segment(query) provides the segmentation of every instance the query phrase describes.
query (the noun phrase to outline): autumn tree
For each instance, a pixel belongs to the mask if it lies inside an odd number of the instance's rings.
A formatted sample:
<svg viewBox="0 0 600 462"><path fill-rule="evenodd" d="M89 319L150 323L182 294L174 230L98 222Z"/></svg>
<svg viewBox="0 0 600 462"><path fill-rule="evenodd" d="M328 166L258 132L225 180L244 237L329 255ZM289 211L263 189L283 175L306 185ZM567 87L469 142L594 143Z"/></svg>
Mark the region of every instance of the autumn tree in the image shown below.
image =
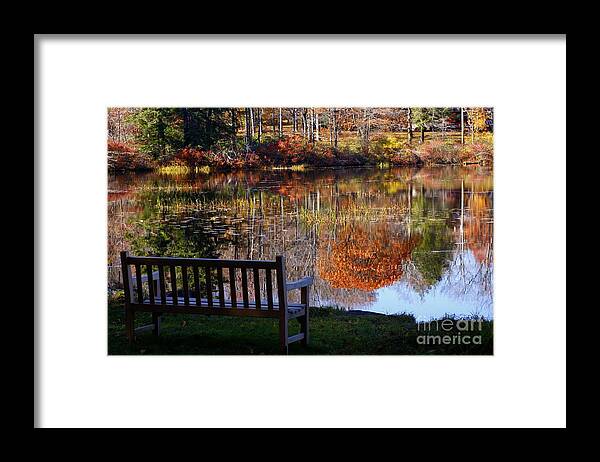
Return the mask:
<svg viewBox="0 0 600 462"><path fill-rule="evenodd" d="M486 131L487 127L487 108L481 107L476 107L472 108L467 108L466 110L468 117L468 123L470 128L471 134L471 142L473 143L475 139L475 133L480 133Z"/></svg>
<svg viewBox="0 0 600 462"><path fill-rule="evenodd" d="M113 141L122 142L127 142L135 139L137 128L135 123L132 122L133 115L140 111L139 109L133 108L108 108L108 139Z"/></svg>
<svg viewBox="0 0 600 462"><path fill-rule="evenodd" d="M371 123L373 112L372 108L363 108L362 113L362 120L357 123L357 132L363 148L364 152L368 152L369 148L371 128Z"/></svg>
<svg viewBox="0 0 600 462"><path fill-rule="evenodd" d="M329 138L330 144L337 150L339 133L338 120L338 108L329 108Z"/></svg>
<svg viewBox="0 0 600 462"><path fill-rule="evenodd" d="M418 107L412 109L412 120L415 126L420 132L420 143L424 143L424 133L431 121L430 109L426 108Z"/></svg>

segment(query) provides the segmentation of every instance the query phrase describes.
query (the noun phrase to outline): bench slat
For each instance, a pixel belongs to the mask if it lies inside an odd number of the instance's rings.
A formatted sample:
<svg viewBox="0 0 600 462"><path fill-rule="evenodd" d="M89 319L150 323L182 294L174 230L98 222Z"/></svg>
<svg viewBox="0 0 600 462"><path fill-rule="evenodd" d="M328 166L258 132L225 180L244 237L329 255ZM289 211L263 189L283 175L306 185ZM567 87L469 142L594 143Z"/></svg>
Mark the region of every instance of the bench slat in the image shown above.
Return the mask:
<svg viewBox="0 0 600 462"><path fill-rule="evenodd" d="M219 305L224 308L224 303L225 297L224 292L223 275L222 268L218 266L217 271L217 279L219 298Z"/></svg>
<svg viewBox="0 0 600 462"><path fill-rule="evenodd" d="M244 308L249 308L248 289L247 273L246 268L241 268L242 291L243 301Z"/></svg>
<svg viewBox="0 0 600 462"><path fill-rule="evenodd" d="M184 305L189 306L189 284L188 280L187 267L185 266L181 266L182 274L183 296L184 301Z"/></svg>
<svg viewBox="0 0 600 462"><path fill-rule="evenodd" d="M207 297L208 305L209 307L213 307L212 283L212 278L211 274L212 268L208 267L206 267L206 285Z"/></svg>
<svg viewBox="0 0 600 462"><path fill-rule="evenodd" d="M136 278L137 300L140 304L143 300L143 293L141 264L135 264L136 272Z"/></svg>
<svg viewBox="0 0 600 462"><path fill-rule="evenodd" d="M288 343L290 343L298 341L304 339L305 336L304 333L301 333L290 336L288 339Z"/></svg>
<svg viewBox="0 0 600 462"><path fill-rule="evenodd" d="M230 293L230 297L232 305L233 308L237 308L237 302L236 283L235 281L236 277L236 273L235 268L231 267L229 270Z"/></svg>
<svg viewBox="0 0 600 462"><path fill-rule="evenodd" d="M267 302L268 310L273 310L274 301L273 300L273 294L272 279L271 272L270 268L265 270L266 276L266 286Z"/></svg>
<svg viewBox="0 0 600 462"><path fill-rule="evenodd" d="M178 305L174 305L172 296L167 296L166 305L163 307L159 306L160 298L156 295L154 308L158 309L158 308L165 308L165 312L168 313L170 308L175 306L186 307L183 304L183 296L178 296ZM204 298L199 299L200 304L195 297L190 297L190 308L196 306L200 306L204 308L211 308L208 304L208 299ZM304 312L305 306L300 303L287 304L288 313L293 313ZM270 311L265 307L267 306L264 300L261 300L261 311ZM233 308L230 300L225 300L224 303L225 304L224 308ZM219 305L213 303L212 308L218 313L221 308ZM152 306L149 299L147 297L142 305L148 306ZM249 308L253 309L257 308L255 302L249 302ZM274 311L278 311L279 307L279 304L274 304ZM243 311L243 309L239 304L237 309ZM135 306L139 306L139 304L134 304Z"/></svg>
<svg viewBox="0 0 600 462"><path fill-rule="evenodd" d="M274 311L250 309L219 308L219 307L210 308L204 305L202 306L191 306L187 307L180 305L167 307L162 307L161 312L163 315L171 313L172 314L193 314L218 315L248 317L276 318L280 317L279 312L275 310ZM158 307L147 304L139 305L135 304L131 306L138 312L155 312ZM289 319L296 317L292 315L289 315Z"/></svg>
<svg viewBox="0 0 600 462"><path fill-rule="evenodd" d="M201 298L200 291L200 284L199 271L198 266L193 266L193 271L195 287L195 294L196 304L198 305Z"/></svg>
<svg viewBox="0 0 600 462"><path fill-rule="evenodd" d="M159 276L160 294L161 298L161 302L162 304L166 304L166 285L165 280L164 267L161 265L158 266Z"/></svg>
<svg viewBox="0 0 600 462"><path fill-rule="evenodd" d="M255 301L255 305L256 309L261 309L260 286L259 269L254 267L253 272L253 281L254 289Z"/></svg>
<svg viewBox="0 0 600 462"><path fill-rule="evenodd" d="M178 303L177 288L176 273L176 269L174 265L171 265L170 267L171 287L173 295L174 304L177 305Z"/></svg>
<svg viewBox="0 0 600 462"><path fill-rule="evenodd" d="M147 273L147 278L149 291L149 295L150 303L154 305L154 296L155 298L154 290L153 269L152 265L146 265Z"/></svg>

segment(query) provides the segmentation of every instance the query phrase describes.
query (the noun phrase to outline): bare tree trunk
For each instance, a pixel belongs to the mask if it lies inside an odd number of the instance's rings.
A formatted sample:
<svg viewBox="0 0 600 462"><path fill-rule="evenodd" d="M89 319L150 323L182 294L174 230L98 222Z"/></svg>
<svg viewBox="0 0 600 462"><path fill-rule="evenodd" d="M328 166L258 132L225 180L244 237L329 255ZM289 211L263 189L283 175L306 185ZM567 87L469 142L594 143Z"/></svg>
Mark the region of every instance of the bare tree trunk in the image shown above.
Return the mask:
<svg viewBox="0 0 600 462"><path fill-rule="evenodd" d="M333 122L334 134L333 132L334 138L334 149L336 149L337 151L338 143L338 131L339 133L338 124L337 110L335 107L333 110Z"/></svg>
<svg viewBox="0 0 600 462"><path fill-rule="evenodd" d="M464 144L464 108L462 107L460 108L461 122L461 144Z"/></svg>
<svg viewBox="0 0 600 462"><path fill-rule="evenodd" d="M333 144L333 110L330 108L328 112L328 125L329 139L329 143L331 147Z"/></svg>
<svg viewBox="0 0 600 462"><path fill-rule="evenodd" d="M301 115L302 129L302 137L306 139L308 133L307 128L307 109L303 107Z"/></svg>
<svg viewBox="0 0 600 462"><path fill-rule="evenodd" d="M315 141L319 141L319 116L317 111L315 109Z"/></svg>
<svg viewBox="0 0 600 462"><path fill-rule="evenodd" d="M297 110L298 109L294 108L292 110L292 116L293 120L292 131L294 135L297 133Z"/></svg>
<svg viewBox="0 0 600 462"><path fill-rule="evenodd" d="M412 142L413 135L412 128L412 108L408 107L407 119L408 139L408 143L411 144Z"/></svg>
<svg viewBox="0 0 600 462"><path fill-rule="evenodd" d="M367 111L367 117L366 136L366 140L368 146L370 139L371 121L373 112L371 108L370 107Z"/></svg>
<svg viewBox="0 0 600 462"><path fill-rule="evenodd" d="M262 108L258 108L257 112L258 126L258 143L261 143L262 137L262 131L263 133L262 126L262 116L263 110Z"/></svg>
<svg viewBox="0 0 600 462"><path fill-rule="evenodd" d="M250 136L252 140L253 138L255 133L254 120L254 115L253 108L249 108L249 112L250 130Z"/></svg>
<svg viewBox="0 0 600 462"><path fill-rule="evenodd" d="M231 111L232 133L231 137L232 147L233 152L237 151L236 141L237 133L237 121L236 119L237 117L235 108L232 108Z"/></svg>
<svg viewBox="0 0 600 462"><path fill-rule="evenodd" d="M279 137L281 138L283 135L282 115L282 108L279 108Z"/></svg>
<svg viewBox="0 0 600 462"><path fill-rule="evenodd" d="M371 109L369 108L363 108L363 117L362 126L359 132L361 136L361 142L366 153L369 149L370 135L370 131Z"/></svg>
<svg viewBox="0 0 600 462"><path fill-rule="evenodd" d="M248 152L250 148L251 139L252 139L250 128L251 123L250 121L251 117L251 112L250 108L245 108L245 142L246 152Z"/></svg>

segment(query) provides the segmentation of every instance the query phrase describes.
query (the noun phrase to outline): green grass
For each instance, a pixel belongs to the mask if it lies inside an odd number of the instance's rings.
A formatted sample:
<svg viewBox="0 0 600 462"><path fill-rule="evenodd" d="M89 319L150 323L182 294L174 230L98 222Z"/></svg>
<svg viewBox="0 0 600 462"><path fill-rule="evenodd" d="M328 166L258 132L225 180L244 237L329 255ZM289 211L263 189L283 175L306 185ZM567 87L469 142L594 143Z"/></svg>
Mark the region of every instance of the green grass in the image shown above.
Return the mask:
<svg viewBox="0 0 600 462"><path fill-rule="evenodd" d="M156 337L150 333L138 334L134 346L129 346L124 331L124 307L120 300L110 300L108 307L108 354L113 355L265 355L278 354L278 320L220 316L163 315L161 336ZM354 314L330 308L310 308L310 344L305 348L298 342L290 345L289 350L290 355L488 355L493 353L493 321L483 321L481 330L472 334L481 335L481 345L452 344L448 345L432 344L428 345L418 344L417 337L423 334L418 332L414 316L404 314L400 315ZM139 312L136 316L136 327L150 323L150 314ZM299 331L299 323L292 319L289 323L290 336ZM459 331L438 332L454 336Z"/></svg>

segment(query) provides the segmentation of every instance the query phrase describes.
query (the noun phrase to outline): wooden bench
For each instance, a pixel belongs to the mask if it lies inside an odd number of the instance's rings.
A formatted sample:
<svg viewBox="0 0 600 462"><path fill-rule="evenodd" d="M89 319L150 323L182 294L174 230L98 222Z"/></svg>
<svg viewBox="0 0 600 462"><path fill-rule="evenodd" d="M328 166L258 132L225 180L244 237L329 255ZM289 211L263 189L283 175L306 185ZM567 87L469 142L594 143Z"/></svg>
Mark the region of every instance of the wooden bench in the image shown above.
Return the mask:
<svg viewBox="0 0 600 462"><path fill-rule="evenodd" d="M153 257L132 256L123 250L121 257L126 316L126 333L130 343L134 342L136 333L145 330L152 330L155 336L160 334L160 316L171 313L258 317L279 319L279 340L281 352L287 354L289 344L298 341L307 346L309 339L309 291L314 279L309 277L290 283L286 280L285 257L279 256L273 261L207 259L197 258ZM152 312L152 324L134 329L135 312ZM288 336L288 321L295 318L300 322L301 330L297 335ZM289 303L287 295L289 291L300 289L300 303ZM275 273L276 291L273 282L273 269ZM250 286L248 272L253 282Z"/></svg>

